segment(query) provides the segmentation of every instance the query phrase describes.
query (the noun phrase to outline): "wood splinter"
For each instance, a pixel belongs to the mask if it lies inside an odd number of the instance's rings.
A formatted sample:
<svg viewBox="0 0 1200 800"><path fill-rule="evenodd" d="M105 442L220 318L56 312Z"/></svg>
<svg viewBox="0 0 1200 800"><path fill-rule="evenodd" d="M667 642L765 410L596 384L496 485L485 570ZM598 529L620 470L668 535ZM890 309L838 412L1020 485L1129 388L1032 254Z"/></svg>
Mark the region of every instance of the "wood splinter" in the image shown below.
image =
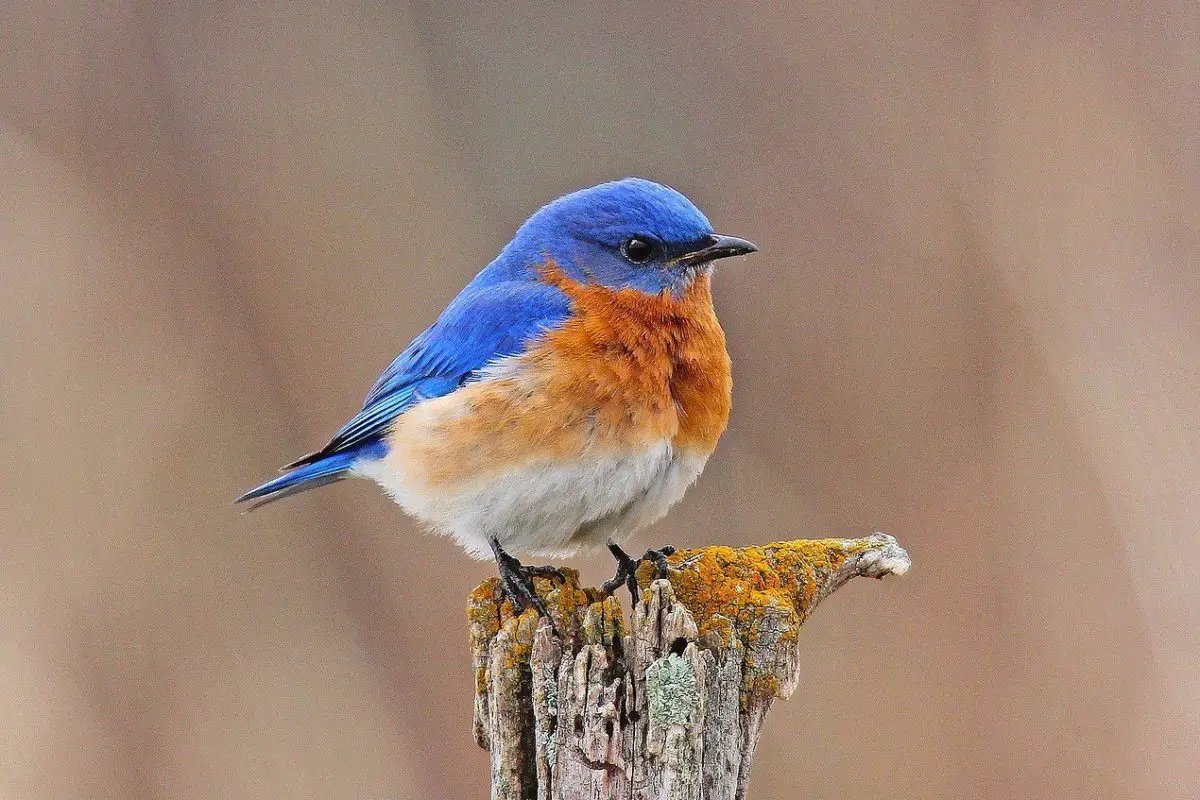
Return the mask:
<svg viewBox="0 0 1200 800"><path fill-rule="evenodd" d="M912 562L893 537L878 533L862 539L800 540L739 549L721 546L682 551L671 556L669 578L654 580L648 563L638 573L643 592L628 624L618 600L579 586L577 573L565 569L566 581L539 579L535 585L558 631L531 610L515 617L510 603L503 601L496 578L485 581L472 593L468 610L475 679L474 726L476 741L491 754L492 797L498 800L579 800L586 798L732 800L745 797L754 750L773 699L790 697L799 679L798 630L819 602L851 578L904 574Z"/></svg>

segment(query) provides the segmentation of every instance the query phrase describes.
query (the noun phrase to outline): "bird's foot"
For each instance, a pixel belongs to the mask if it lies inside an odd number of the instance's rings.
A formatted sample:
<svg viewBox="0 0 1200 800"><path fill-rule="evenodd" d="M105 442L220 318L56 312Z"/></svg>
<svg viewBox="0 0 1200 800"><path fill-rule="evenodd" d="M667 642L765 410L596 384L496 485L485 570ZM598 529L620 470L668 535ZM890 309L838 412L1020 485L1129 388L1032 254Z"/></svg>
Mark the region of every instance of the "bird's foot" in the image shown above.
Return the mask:
<svg viewBox="0 0 1200 800"><path fill-rule="evenodd" d="M613 578L603 584L601 588L604 595L610 595L623 585L627 587L635 604L639 601L639 587L636 572L641 563L649 561L656 567L656 578L665 578L669 571L668 557L677 552L673 546L664 546L658 549L648 549L639 559L634 559L622 548L610 540L607 545L617 562L617 571Z"/></svg>
<svg viewBox="0 0 1200 800"><path fill-rule="evenodd" d="M493 538L490 542L496 560L502 589L518 614L530 607L534 608L540 616L550 620L552 630L555 626L551 617L533 585L533 579L537 577L551 577L565 580L565 576L561 570L552 566L524 566L518 559L504 551L497 540Z"/></svg>

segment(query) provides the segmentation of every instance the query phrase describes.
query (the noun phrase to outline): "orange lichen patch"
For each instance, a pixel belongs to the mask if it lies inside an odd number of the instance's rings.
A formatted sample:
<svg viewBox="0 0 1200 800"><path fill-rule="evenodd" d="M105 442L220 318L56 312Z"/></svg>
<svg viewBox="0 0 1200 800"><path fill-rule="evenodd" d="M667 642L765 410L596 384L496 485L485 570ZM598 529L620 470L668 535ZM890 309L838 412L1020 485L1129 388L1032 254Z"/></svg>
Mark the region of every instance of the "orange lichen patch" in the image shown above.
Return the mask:
<svg viewBox="0 0 1200 800"><path fill-rule="evenodd" d="M779 679L774 673L753 669L748 669L745 674L742 703L743 707L753 698L771 698L779 695Z"/></svg>
<svg viewBox="0 0 1200 800"><path fill-rule="evenodd" d="M609 645L622 642L629 632L623 610L616 597L610 595L591 604L584 615L582 633L584 643Z"/></svg>
<svg viewBox="0 0 1200 800"><path fill-rule="evenodd" d="M668 437L676 447L693 447L712 451L727 423L731 406L731 369L724 336L713 309L710 276L699 275L678 299L668 292L652 296L633 289L615 290L574 280L551 261L542 267L543 280L564 292L572 302L573 316L562 326L546 335L544 344L527 357L550 377L550 394L571 398L572 405L593 410L595 423L620 439L628 435L648 442Z"/></svg>
<svg viewBox="0 0 1200 800"><path fill-rule="evenodd" d="M568 636L578 631L582 623L580 609L587 607L595 599L595 590L580 588L578 581L578 572L564 567L562 571L567 578L565 582L550 578L538 578L534 580L534 586L560 634Z"/></svg>
<svg viewBox="0 0 1200 800"><path fill-rule="evenodd" d="M489 578L477 586L470 594L467 608L469 639L473 657L475 688L477 696L485 695L487 691L488 673L488 661L487 656L489 644L499 631L501 618L499 580L495 578Z"/></svg>
<svg viewBox="0 0 1200 800"><path fill-rule="evenodd" d="M486 644L499 630L500 618L499 601L500 595L498 578L489 578L477 586L469 595L467 613L472 648L476 649L477 645Z"/></svg>
<svg viewBox="0 0 1200 800"><path fill-rule="evenodd" d="M532 650L534 636L539 622L537 612L532 609L526 609L520 616L508 619L502 627L509 635L509 647L503 652L504 658L499 663L500 670L506 673L527 670Z"/></svg>
<svg viewBox="0 0 1200 800"><path fill-rule="evenodd" d="M800 626L830 586L833 575L850 557L868 548L869 541L826 539L775 543L759 547L735 548L720 546L678 552L669 559L675 568L668 575L679 601L690 611L702 637L724 648L736 637L748 651L744 667L743 700L776 695L780 689L780 667L786 655L779 650L794 644ZM642 585L647 587L653 576L652 566L644 564L637 574ZM774 663L755 664L753 652L774 653Z"/></svg>
<svg viewBox="0 0 1200 800"><path fill-rule="evenodd" d="M766 606L789 608L796 612L801 621L807 617L825 579L842 565L848 557L867 549L867 542L828 539L773 543L769 545L743 548L720 546L676 552L669 560L675 566L686 565L686 569L671 570L670 577L679 598L691 612L701 631L718 615L738 621L755 616L756 610ZM648 564L643 566L638 578L645 584L653 574Z"/></svg>
<svg viewBox="0 0 1200 800"><path fill-rule="evenodd" d="M477 586L470 594L467 610L470 642L474 658L477 694L486 692L489 670L488 650L501 630L505 631L513 644L506 658L505 668L527 665L532 638L540 622L536 611L527 608L522 614L516 614L511 601L503 597L498 578L489 578ZM534 578L534 587L547 610L559 634L569 638L576 636L582 628L587 610L597 599L597 590L580 588L577 571L564 567L565 581L554 578Z"/></svg>

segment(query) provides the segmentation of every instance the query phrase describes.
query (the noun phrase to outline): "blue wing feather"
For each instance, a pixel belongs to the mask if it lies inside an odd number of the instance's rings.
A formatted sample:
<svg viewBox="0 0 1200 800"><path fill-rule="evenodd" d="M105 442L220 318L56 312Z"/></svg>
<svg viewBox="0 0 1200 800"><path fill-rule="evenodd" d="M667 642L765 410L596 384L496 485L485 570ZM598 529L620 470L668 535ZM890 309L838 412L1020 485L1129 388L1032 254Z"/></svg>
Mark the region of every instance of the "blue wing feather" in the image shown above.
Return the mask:
<svg viewBox="0 0 1200 800"><path fill-rule="evenodd" d="M325 448L302 459L288 468L301 465L347 450L384 435L398 416L420 400L442 396L453 391L494 360L521 353L531 340L562 323L570 314L569 300L558 288L525 280L498 282L476 281L466 287L432 326L416 337L382 374L367 395L362 410L341 428Z"/></svg>

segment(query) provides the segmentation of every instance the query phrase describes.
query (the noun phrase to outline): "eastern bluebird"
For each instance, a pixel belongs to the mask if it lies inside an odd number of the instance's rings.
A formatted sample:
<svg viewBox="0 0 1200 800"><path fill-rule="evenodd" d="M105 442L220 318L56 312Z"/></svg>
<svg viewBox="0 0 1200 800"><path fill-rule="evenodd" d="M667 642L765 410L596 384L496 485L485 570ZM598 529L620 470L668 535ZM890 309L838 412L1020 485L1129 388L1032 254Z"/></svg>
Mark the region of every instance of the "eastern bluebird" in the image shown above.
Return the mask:
<svg viewBox="0 0 1200 800"><path fill-rule="evenodd" d="M636 564L617 543L665 514L699 475L726 426L731 406L731 364L710 297L713 261L756 251L745 239L715 234L705 215L678 191L643 179L627 178L564 195L530 216L500 253L386 369L367 395L363 407L323 448L284 467L284 474L244 494L237 502L256 500L252 508L354 475L375 480L409 513L440 533L452 535L473 558L496 557L505 590L518 606L540 605L529 578L556 572L553 568L525 567L508 552L557 558L607 542L619 562L618 576L606 588L626 582L636 591L630 572ZM663 563L662 551L649 551L645 557Z"/></svg>

